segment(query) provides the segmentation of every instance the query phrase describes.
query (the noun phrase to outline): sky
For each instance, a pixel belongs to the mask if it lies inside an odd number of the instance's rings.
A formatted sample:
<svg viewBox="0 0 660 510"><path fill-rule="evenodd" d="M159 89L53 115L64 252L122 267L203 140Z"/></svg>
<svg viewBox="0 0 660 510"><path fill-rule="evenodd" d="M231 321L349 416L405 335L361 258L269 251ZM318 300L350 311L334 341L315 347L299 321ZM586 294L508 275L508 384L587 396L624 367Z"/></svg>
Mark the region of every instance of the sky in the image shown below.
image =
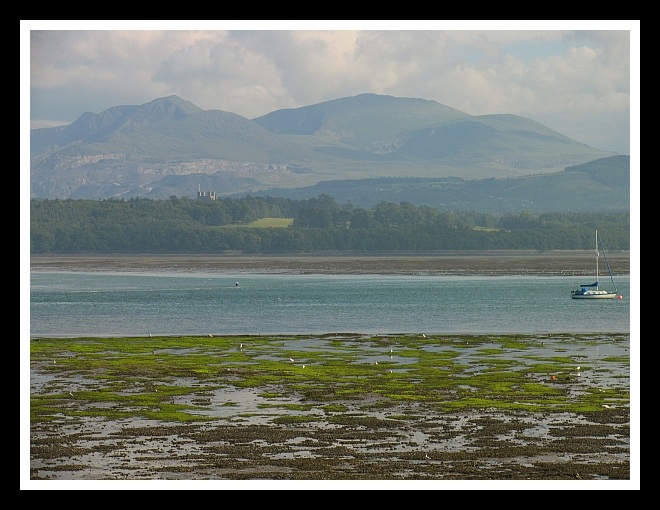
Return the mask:
<svg viewBox="0 0 660 510"><path fill-rule="evenodd" d="M625 21L334 21L45 21L21 21L21 67L27 66L29 93L20 93L29 101L30 127L46 127L73 122L85 112L99 113L112 106L141 104L174 94L206 110L219 109L252 119L280 109L301 107L365 93L432 100L471 115L506 113L524 116L596 149L630 155L631 113L639 91L639 20Z"/></svg>

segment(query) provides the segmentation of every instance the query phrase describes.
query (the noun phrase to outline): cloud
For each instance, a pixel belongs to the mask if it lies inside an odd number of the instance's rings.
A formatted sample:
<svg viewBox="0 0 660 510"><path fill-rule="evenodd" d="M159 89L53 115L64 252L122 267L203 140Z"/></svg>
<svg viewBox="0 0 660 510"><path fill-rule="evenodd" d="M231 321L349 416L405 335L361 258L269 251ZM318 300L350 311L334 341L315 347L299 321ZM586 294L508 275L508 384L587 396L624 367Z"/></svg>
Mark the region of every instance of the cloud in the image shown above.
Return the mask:
<svg viewBox="0 0 660 510"><path fill-rule="evenodd" d="M598 149L629 153L629 122L631 95L631 47L629 30L436 30L384 29L240 30L31 30L30 34L30 116L33 121L73 121L86 111L98 113L112 106L145 103L174 93L204 109L221 109L252 119L278 109L299 107L367 92L433 100L472 115L507 113L524 116Z"/></svg>

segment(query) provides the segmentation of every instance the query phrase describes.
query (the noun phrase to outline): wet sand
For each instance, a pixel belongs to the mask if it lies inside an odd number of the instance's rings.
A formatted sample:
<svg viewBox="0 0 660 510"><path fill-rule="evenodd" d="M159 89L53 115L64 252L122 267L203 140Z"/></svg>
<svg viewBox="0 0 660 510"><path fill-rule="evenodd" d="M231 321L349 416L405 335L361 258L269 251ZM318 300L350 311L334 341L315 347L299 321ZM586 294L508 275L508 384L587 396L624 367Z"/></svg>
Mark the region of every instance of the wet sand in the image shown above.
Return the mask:
<svg viewBox="0 0 660 510"><path fill-rule="evenodd" d="M528 251L446 252L430 255L285 255L278 256L260 255L194 255L190 254L140 255L112 254L32 255L30 262L32 271L190 271L297 274L411 274L494 275L557 275L568 276L593 275L595 270L594 251L577 251L534 252ZM614 252L606 256L614 275L628 275L630 271L630 252ZM606 265L601 255L601 273L605 275Z"/></svg>

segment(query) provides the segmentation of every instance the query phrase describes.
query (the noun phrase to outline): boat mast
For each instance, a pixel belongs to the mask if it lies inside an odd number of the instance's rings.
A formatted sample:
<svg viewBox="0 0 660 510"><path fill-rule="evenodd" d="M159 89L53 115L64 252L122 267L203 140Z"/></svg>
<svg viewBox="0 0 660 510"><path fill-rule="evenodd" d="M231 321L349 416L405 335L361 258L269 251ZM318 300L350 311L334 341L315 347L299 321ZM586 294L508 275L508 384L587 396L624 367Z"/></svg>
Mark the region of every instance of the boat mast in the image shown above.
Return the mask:
<svg viewBox="0 0 660 510"><path fill-rule="evenodd" d="M598 267L599 262L599 258L598 239L598 233L596 229L595 235L596 235L595 239L596 243L595 242L596 254L596 290L599 290L599 265Z"/></svg>
<svg viewBox="0 0 660 510"><path fill-rule="evenodd" d="M613 278L613 274L610 266L608 258L601 239L598 236L599 247L603 248L603 252L605 260L610 277L615 293L618 293L618 289L615 282Z"/></svg>

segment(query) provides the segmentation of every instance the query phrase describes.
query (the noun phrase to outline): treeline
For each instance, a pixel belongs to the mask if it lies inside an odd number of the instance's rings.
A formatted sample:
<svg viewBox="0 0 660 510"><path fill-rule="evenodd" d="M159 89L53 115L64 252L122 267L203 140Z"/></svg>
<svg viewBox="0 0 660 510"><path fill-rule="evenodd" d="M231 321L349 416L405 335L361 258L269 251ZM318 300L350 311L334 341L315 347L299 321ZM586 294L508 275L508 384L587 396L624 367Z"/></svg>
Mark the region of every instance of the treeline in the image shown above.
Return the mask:
<svg viewBox="0 0 660 510"><path fill-rule="evenodd" d="M494 215L478 212L442 212L427 206L418 206L405 202L398 204L383 202L369 209L337 204L332 197L321 195L315 199L300 200L266 197L230 198L208 201L172 197L168 200L131 199L127 200L32 200L30 206L30 253L70 253L77 252L118 253L222 253L227 251L258 254L337 252L356 253L429 252L441 250L558 250L589 249L594 248L594 229L598 229L609 250L628 250L630 246L630 212L594 213L559 213ZM262 218L294 218L291 226L284 228L254 228L246 225Z"/></svg>

